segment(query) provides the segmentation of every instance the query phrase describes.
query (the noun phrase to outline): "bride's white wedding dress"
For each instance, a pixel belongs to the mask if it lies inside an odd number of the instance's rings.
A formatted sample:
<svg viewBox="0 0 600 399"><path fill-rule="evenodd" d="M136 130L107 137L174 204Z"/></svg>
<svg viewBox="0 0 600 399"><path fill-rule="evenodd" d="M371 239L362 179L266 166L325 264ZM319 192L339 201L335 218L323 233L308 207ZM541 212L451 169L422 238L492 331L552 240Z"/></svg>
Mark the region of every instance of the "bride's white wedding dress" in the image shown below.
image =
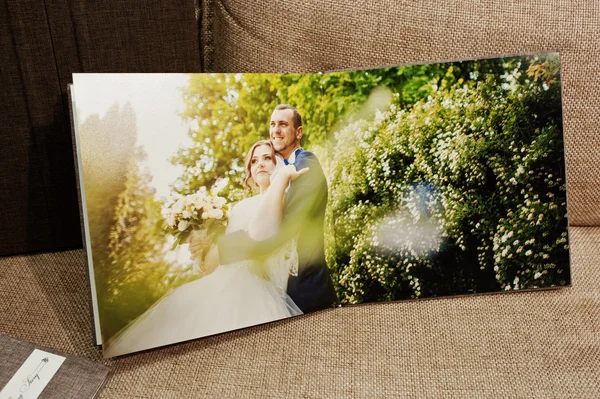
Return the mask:
<svg viewBox="0 0 600 399"><path fill-rule="evenodd" d="M285 292L289 274L296 272L298 262L295 242L291 241L274 254L263 261L268 279L262 278L251 272L252 260L217 267L214 272L197 280L185 284L173 290L107 342L104 346L104 357L111 357L251 326L302 314L300 310ZM251 218L258 206L259 195L239 202L232 210L227 231L247 230Z"/></svg>

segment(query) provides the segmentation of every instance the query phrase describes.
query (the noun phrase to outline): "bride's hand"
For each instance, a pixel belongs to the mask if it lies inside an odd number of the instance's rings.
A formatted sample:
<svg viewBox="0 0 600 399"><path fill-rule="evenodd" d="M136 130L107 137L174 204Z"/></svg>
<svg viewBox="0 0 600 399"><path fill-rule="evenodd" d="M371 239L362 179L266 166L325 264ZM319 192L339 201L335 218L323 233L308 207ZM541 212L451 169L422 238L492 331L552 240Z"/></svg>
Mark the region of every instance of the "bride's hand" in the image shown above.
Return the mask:
<svg viewBox="0 0 600 399"><path fill-rule="evenodd" d="M206 275L210 274L218 267L219 263L218 252L217 246L212 246L202 261L201 268L205 276Z"/></svg>
<svg viewBox="0 0 600 399"><path fill-rule="evenodd" d="M187 240L189 245L188 249L191 254L191 260L194 260L199 257L201 258L204 254L208 248L210 248L213 243L207 237L206 230L199 230L201 231L194 230L190 235Z"/></svg>
<svg viewBox="0 0 600 399"><path fill-rule="evenodd" d="M308 167L298 170L297 171L294 165L287 165L283 170L284 174L288 179L290 182L295 180L299 177L305 174L309 171Z"/></svg>

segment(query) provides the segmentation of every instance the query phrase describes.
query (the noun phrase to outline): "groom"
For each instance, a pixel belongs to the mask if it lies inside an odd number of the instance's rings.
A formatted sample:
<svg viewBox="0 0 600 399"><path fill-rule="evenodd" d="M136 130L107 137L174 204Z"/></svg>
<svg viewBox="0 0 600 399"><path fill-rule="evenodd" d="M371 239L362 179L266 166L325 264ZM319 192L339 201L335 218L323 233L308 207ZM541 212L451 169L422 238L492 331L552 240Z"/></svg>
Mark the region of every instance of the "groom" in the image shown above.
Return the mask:
<svg viewBox="0 0 600 399"><path fill-rule="evenodd" d="M270 139L275 149L283 158L285 164L293 164L297 170L309 167L309 172L292 182L286 196L280 231L276 237L263 241L255 241L244 231L237 231L220 237L218 243L220 264L227 264L268 254L297 235L297 247L299 262L297 276L289 276L287 293L304 313L331 307L337 299L324 255L324 218L327 201L327 183L319 161L313 153L303 150L300 146L303 130L301 116L295 108L285 103L276 107L272 114L270 122Z"/></svg>

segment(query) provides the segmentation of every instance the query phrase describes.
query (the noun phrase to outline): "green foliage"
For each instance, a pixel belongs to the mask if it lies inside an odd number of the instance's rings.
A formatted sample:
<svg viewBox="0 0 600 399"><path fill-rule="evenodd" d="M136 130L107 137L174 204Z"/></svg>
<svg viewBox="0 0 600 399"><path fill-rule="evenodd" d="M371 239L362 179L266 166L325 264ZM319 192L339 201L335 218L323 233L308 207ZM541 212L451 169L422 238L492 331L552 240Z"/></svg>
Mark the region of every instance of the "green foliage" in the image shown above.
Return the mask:
<svg viewBox="0 0 600 399"><path fill-rule="evenodd" d="M82 157L87 212L89 224L91 242L94 248L93 255L94 264L101 267L108 262L108 249L109 233L118 195L124 188L128 154L133 150L135 139L131 132L135 132L135 121L133 108L129 104L120 109L116 103L107 112L103 119L94 114L79 126L79 134L82 140L79 150ZM113 143L120 143L116 147Z"/></svg>
<svg viewBox="0 0 600 399"><path fill-rule="evenodd" d="M79 149L83 165L83 180L85 191L85 196L96 289L102 322L105 318L105 309L110 297L109 280L111 265L109 246L110 236L119 195L125 188L127 166L129 154L134 149L136 122L133 108L128 104L121 108L115 103L102 118L94 114L78 125L81 145Z"/></svg>
<svg viewBox="0 0 600 399"><path fill-rule="evenodd" d="M154 199L154 191L149 187L150 177L139 165L144 158L143 152L135 146L137 132L134 109L128 104L121 108L115 103L103 118L93 115L80 124L79 133L82 139L80 150L82 156L85 192L96 287L103 338L108 339L147 309L158 299L171 289L198 277L189 269L179 269L165 258L166 240L161 212L162 204Z"/></svg>
<svg viewBox="0 0 600 399"><path fill-rule="evenodd" d="M254 142L269 137L269 123L271 114L276 105L286 103L295 106L303 117L303 146L311 149L327 147L327 141L333 128L364 118L372 118L377 101L372 104L368 101L375 88L386 87L403 104L410 104L428 96L432 91L431 86L425 84L431 82L431 74L439 70L439 65L398 68L386 68L377 70L344 72L325 74L286 74L282 75L262 74L228 74L190 75L190 84L182 94L187 107L182 115L185 120L195 122L195 128L188 132L193 141L192 148L181 148L171 161L185 170L174 187L178 192L185 195L198 191L202 187L211 187L221 179L227 179L229 183L220 193L233 202L242 198L248 194L241 190L244 171L244 155Z"/></svg>
<svg viewBox="0 0 600 399"><path fill-rule="evenodd" d="M533 60L519 58L515 59L445 65L449 81L433 78L439 83L428 98L408 108L398 102L372 120L357 121L336 132L336 148L330 167L331 192L328 225L335 238L328 241L328 264L332 270L340 299L349 303L564 285L569 281L568 258L566 239L565 188L559 78L550 67L554 59Z"/></svg>
<svg viewBox="0 0 600 399"><path fill-rule="evenodd" d="M231 187L242 187L244 164L243 155L253 143L268 136L268 123L270 116L270 110L274 105L277 93L272 83L273 77L269 75L248 75L218 74L203 75L193 74L190 78L190 85L183 93L186 109L182 116L185 120L197 122L197 128L191 130L189 134L194 143L191 148L183 148L171 159L174 164L183 166L184 172L174 187L180 193L186 195L196 192L202 187L211 187L220 179L228 179L232 183L221 192L231 199ZM243 194L239 191L234 191L238 196Z"/></svg>
<svg viewBox="0 0 600 399"><path fill-rule="evenodd" d="M105 277L107 287L106 298L103 303L101 317L104 337L108 338L142 313L170 289L164 278L171 266L163 257L166 251L164 233L162 228L164 223L161 213L162 204L154 199L154 190L149 187L151 176L140 169L139 162L143 160L144 155L138 148L133 157L129 158L125 187L119 195L109 239L110 263Z"/></svg>

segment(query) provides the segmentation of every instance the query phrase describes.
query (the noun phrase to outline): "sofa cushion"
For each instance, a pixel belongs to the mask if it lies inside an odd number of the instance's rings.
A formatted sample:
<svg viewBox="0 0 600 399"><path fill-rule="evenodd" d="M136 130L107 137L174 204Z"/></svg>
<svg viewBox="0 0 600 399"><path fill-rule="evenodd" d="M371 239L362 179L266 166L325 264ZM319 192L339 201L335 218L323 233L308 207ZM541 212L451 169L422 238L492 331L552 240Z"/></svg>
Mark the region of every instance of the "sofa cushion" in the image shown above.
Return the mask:
<svg viewBox="0 0 600 399"><path fill-rule="evenodd" d="M532 1L508 2L463 0L454 2L429 1L425 2L351 2L316 0L301 2L290 0L262 0L258 1L204 0L202 20L202 55L205 67L210 71L229 72L310 72L492 57L554 51L561 52L569 224L574 225L600 225L600 197L597 193L600 186L600 115L597 111L600 106L600 71L597 61L600 57L600 9L595 1L536 2Z"/></svg>
<svg viewBox="0 0 600 399"><path fill-rule="evenodd" d="M329 310L110 360L102 360L100 351L94 344L85 260L83 250L0 258L0 333L110 365L112 371L101 398L151 397L164 398L199 397L457 397L596 397L600 389L597 366L600 355L600 270L600 227L570 227L570 236L573 286L559 289L361 305Z"/></svg>
<svg viewBox="0 0 600 399"><path fill-rule="evenodd" d="M0 202L2 209L0 220L0 255L81 247L79 219L67 96L67 85L72 82L71 74L75 72L144 72L200 72L201 66L198 51L198 33L193 2L185 0L161 2L134 1L130 2L108 1L97 2L48 0L28 3L11 1L4 4L0 13L0 45L2 52L0 59L0 101L2 112L0 127L1 152L0 185Z"/></svg>

